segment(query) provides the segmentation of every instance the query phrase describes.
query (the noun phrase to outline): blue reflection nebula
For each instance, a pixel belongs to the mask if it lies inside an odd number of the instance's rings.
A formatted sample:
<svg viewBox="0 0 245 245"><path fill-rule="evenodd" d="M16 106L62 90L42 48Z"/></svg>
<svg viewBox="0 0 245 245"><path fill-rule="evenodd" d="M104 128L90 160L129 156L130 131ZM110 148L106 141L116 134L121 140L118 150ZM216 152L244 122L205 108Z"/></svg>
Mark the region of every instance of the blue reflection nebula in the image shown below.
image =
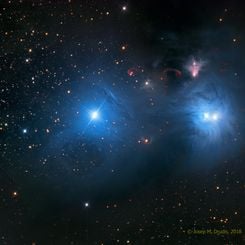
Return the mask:
<svg viewBox="0 0 245 245"><path fill-rule="evenodd" d="M212 141L217 143L217 140L222 140L223 138L233 134L234 128L234 110L232 111L232 99L224 88L212 82L204 82L192 87L189 91L188 98L185 105L186 107L185 111L191 116L191 123L194 127L196 133L196 137L202 137L202 143L208 143L208 144Z"/></svg>

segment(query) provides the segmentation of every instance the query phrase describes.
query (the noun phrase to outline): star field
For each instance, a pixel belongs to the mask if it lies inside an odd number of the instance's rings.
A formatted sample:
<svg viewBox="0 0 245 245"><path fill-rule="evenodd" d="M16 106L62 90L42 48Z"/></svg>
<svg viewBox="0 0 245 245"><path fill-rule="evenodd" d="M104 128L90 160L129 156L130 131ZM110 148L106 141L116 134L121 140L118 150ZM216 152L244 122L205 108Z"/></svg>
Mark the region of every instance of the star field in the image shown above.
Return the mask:
<svg viewBox="0 0 245 245"><path fill-rule="evenodd" d="M16 1L1 1L0 6L0 168L0 245L90 245L128 244L132 245L185 244L244 244L244 239L244 133L245 111L244 88L244 10L242 1L225 1L221 3L202 1L123 1L97 0L31 1L20 0Z"/></svg>

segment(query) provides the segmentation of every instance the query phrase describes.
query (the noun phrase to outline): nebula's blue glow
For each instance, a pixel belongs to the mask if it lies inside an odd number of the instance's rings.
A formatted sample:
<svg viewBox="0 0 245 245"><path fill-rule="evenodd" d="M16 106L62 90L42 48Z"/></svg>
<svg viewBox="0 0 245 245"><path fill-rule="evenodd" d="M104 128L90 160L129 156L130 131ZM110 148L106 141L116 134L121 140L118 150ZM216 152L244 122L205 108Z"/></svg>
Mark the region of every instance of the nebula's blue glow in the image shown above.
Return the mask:
<svg viewBox="0 0 245 245"><path fill-rule="evenodd" d="M126 138L126 134L122 132L126 131L128 134L131 129L129 125L131 121L130 113L130 109L128 106L128 101L124 99L125 95L121 92L115 92L111 90L103 88L98 87L93 91L94 95L92 99L88 96L81 107L79 109L79 116L77 122L76 127L73 128L75 132L79 132L83 135L89 136L90 139L95 139L99 140L99 144L107 142L109 143L116 142L120 142Z"/></svg>
<svg viewBox="0 0 245 245"><path fill-rule="evenodd" d="M217 93L217 90L214 88L203 87L201 86L203 90L203 94L200 93L200 91L196 91L193 94L193 99L190 104L189 109L190 113L191 113L194 126L199 135L203 137L210 142L211 141L217 140L223 135L228 133L232 133L232 128L233 116L231 112L230 106L230 102L226 95L224 94Z"/></svg>
<svg viewBox="0 0 245 245"><path fill-rule="evenodd" d="M211 76L204 79L200 79L195 83L188 84L180 93L177 102L177 106L178 110L173 112L179 115L177 131L185 132L185 138L189 140L193 150L197 150L212 149L212 153L225 150L224 144L230 149L231 141L235 136L236 112L233 99L228 86L225 86L225 81L221 81L216 77L211 77Z"/></svg>
<svg viewBox="0 0 245 245"><path fill-rule="evenodd" d="M189 163L198 163L199 166L205 163L205 166L218 161L217 159L223 158L234 152L237 148L238 141L237 140L237 121L238 113L236 107L236 101L233 97L228 81L219 79L219 77L209 75L203 79L199 79L194 82L187 83L179 92L177 96L175 94L172 99L172 105L170 113L171 117L170 125L172 126L171 135L179 138L178 142L182 142L185 147L183 147L183 152L187 152Z"/></svg>

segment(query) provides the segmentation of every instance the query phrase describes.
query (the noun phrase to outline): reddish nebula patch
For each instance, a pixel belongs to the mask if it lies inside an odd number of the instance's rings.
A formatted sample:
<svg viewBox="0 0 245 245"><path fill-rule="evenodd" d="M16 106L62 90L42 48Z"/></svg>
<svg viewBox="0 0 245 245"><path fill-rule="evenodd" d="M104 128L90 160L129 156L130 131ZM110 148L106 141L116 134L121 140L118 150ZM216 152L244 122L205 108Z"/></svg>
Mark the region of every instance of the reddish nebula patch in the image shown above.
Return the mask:
<svg viewBox="0 0 245 245"><path fill-rule="evenodd" d="M174 75L177 79L178 78L182 76L182 72L180 70L173 68L165 68L163 71L162 75L160 79L164 81L167 81L168 80L170 75Z"/></svg>
<svg viewBox="0 0 245 245"><path fill-rule="evenodd" d="M202 61L197 61L193 59L187 66L187 69L192 77L195 78L199 75L199 73L203 67L204 66L204 62Z"/></svg>
<svg viewBox="0 0 245 245"><path fill-rule="evenodd" d="M137 74L137 70L134 68L130 68L130 70L129 68L127 72L130 77L133 76L135 76Z"/></svg>
<svg viewBox="0 0 245 245"><path fill-rule="evenodd" d="M127 72L127 73L130 77L135 76L139 73L143 73L144 71L145 70L141 67L140 66L136 67L133 67L128 69Z"/></svg>

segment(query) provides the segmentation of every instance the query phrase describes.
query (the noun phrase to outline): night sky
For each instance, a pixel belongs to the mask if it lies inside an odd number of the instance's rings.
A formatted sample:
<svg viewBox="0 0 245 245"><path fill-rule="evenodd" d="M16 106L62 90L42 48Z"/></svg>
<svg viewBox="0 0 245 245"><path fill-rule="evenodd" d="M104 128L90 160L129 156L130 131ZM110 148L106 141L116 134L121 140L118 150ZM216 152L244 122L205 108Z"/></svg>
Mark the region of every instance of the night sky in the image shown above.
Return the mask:
<svg viewBox="0 0 245 245"><path fill-rule="evenodd" d="M0 212L0 245L105 245L128 244L132 245L187 244L222 244L237 245L245 243L244 226L245 152L245 9L243 1L206 1L86 0L77 1L73 0L54 1L2 0L0 4Z"/></svg>

